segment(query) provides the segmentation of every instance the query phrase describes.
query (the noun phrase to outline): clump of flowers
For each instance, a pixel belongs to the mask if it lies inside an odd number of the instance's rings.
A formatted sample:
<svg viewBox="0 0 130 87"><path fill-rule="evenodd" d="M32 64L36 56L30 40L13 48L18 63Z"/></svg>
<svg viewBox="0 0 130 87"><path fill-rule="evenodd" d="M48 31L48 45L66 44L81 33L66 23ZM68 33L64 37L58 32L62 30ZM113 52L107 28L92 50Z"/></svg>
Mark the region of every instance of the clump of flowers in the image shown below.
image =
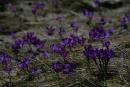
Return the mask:
<svg viewBox="0 0 130 87"><path fill-rule="evenodd" d="M9 81L5 81L5 84L3 85L8 85L13 86L13 83L11 77L11 72L13 67L12 64L11 58L8 54L4 52L0 52L0 64L3 69L5 72L6 74L7 72ZM4 81L6 79L3 78L2 80Z"/></svg>
<svg viewBox="0 0 130 87"><path fill-rule="evenodd" d="M90 70L90 62L89 62L90 60L94 61L94 62L98 69L100 74L101 74L102 79L106 78L106 74L108 73L108 65L110 61L114 56L114 50L110 48L111 43L108 38L109 38L111 34L110 30L107 31L102 28L104 27L98 27L100 26L96 27L95 27L91 30L90 30L89 34L89 38L92 40L97 41L95 40L100 40L102 45L102 47L95 47L91 45L85 46L83 53L84 53L85 57L86 57L89 64L88 68L89 67Z"/></svg>
<svg viewBox="0 0 130 87"><path fill-rule="evenodd" d="M11 69L11 60L10 56L3 52L0 52L0 61L3 65L5 71L9 71L10 73Z"/></svg>
<svg viewBox="0 0 130 87"><path fill-rule="evenodd" d="M59 61L53 61L52 64L52 68L53 68L55 72L62 72L64 74L71 74L69 73L73 72L74 67L73 66L71 63L67 63L63 64Z"/></svg>
<svg viewBox="0 0 130 87"><path fill-rule="evenodd" d="M16 39L12 45L13 52L15 53L16 61L16 65L18 69L18 71L20 71L25 72L23 73L27 74L28 78L28 80L34 76L39 73L40 67L39 69L40 64L37 65L36 63L35 65L35 62L39 62L40 63L41 61L40 62L38 57L37 59L37 56L46 58L47 57L49 56L48 52L45 50L44 50L43 46L44 48L44 43L32 32L27 32L22 38ZM26 50L23 53L22 49ZM23 55L20 54L25 54ZM19 73L21 72L17 72Z"/></svg>

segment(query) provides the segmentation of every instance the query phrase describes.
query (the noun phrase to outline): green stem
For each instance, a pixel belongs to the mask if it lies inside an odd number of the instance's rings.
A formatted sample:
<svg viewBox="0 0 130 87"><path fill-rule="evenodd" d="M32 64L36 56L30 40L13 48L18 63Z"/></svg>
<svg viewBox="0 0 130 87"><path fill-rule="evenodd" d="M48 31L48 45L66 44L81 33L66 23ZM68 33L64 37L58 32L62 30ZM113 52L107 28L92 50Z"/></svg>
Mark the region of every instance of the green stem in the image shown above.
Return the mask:
<svg viewBox="0 0 130 87"><path fill-rule="evenodd" d="M89 70L90 73L93 74L93 72L90 66L90 62L88 58L87 60L86 63L87 61L87 66ZM87 69L86 70L87 72Z"/></svg>

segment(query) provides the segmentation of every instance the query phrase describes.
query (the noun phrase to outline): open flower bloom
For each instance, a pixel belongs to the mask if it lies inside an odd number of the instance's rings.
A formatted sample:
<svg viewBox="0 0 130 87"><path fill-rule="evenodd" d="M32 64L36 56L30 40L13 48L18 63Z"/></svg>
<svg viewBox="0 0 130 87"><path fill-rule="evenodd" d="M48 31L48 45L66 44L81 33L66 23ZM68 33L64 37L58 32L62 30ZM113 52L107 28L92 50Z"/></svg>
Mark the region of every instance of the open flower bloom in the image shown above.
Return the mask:
<svg viewBox="0 0 130 87"><path fill-rule="evenodd" d="M97 58L97 54L95 50L92 46L87 46L89 47L85 47L85 50L83 52L86 57L86 58L91 59L96 59Z"/></svg>
<svg viewBox="0 0 130 87"><path fill-rule="evenodd" d="M89 33L89 37L93 40L100 39L105 39L109 37L110 36L109 32L105 31L102 27L97 27L93 28Z"/></svg>
<svg viewBox="0 0 130 87"><path fill-rule="evenodd" d="M19 39L15 40L15 41L12 46L12 48L15 52L19 52L17 51L23 46L24 42L22 39Z"/></svg>
<svg viewBox="0 0 130 87"><path fill-rule="evenodd" d="M53 52L60 53L62 50L60 46L56 44L53 44L50 46Z"/></svg>
<svg viewBox="0 0 130 87"><path fill-rule="evenodd" d="M57 72L63 72L63 74L71 74L69 73L73 72L74 67L73 66L71 63L67 63L63 64L58 61L53 61L52 64L52 68Z"/></svg>
<svg viewBox="0 0 130 87"><path fill-rule="evenodd" d="M63 67L63 74L68 74L72 72L73 72L73 68L72 64L68 63L66 64L64 64Z"/></svg>
<svg viewBox="0 0 130 87"><path fill-rule="evenodd" d="M62 69L62 64L58 61L53 61L52 63L52 67L56 72L60 72Z"/></svg>

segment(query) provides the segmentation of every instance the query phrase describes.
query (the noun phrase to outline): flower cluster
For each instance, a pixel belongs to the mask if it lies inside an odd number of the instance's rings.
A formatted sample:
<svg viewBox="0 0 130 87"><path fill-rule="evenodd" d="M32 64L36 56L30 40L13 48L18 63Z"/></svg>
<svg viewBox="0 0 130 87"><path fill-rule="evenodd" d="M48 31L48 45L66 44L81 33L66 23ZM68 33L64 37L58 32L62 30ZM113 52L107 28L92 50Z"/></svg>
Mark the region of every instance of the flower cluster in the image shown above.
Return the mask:
<svg viewBox="0 0 130 87"><path fill-rule="evenodd" d="M71 74L69 73L73 72L74 67L73 66L71 63L67 63L63 64L59 61L53 61L52 63L52 67L55 71L56 72L63 72L63 74Z"/></svg>
<svg viewBox="0 0 130 87"><path fill-rule="evenodd" d="M114 57L114 51L110 49L94 48L91 46L87 47L85 47L85 50L83 52L86 57L90 59L96 60L97 59L101 59L103 61L108 61L112 58ZM108 47L109 42L107 45Z"/></svg>
<svg viewBox="0 0 130 87"><path fill-rule="evenodd" d="M83 45L85 44L86 39L84 37L80 37L73 34L70 35L70 36L61 40L60 43L62 46L73 47L78 44Z"/></svg>
<svg viewBox="0 0 130 87"><path fill-rule="evenodd" d="M33 32L27 32L22 38L18 39L15 40L12 46L13 50L13 52L15 52L16 61L16 65L18 69L26 71L28 73L30 74L28 75L34 75L36 74L38 70L37 71L38 66L34 65L33 66L35 60L36 61L38 62L37 56L41 57L39 58L43 57L47 58L49 55L47 51L45 51L43 47L44 47L43 42L36 36L35 35ZM27 50L25 54L24 55L20 55L21 53L20 49L26 48L24 47L28 47L25 49ZM37 69L34 69L35 68Z"/></svg>
<svg viewBox="0 0 130 87"><path fill-rule="evenodd" d="M12 46L12 49L16 52L20 51L18 50L20 49L24 46L23 45L27 44L31 44L38 49L42 48L43 46L42 41L38 38L35 36L33 32L29 32L27 33L23 36L24 37L20 39L16 39Z"/></svg>
<svg viewBox="0 0 130 87"><path fill-rule="evenodd" d="M94 27L91 31L90 29L89 36L90 39L95 41L96 40L100 40L102 44L102 48L98 48L91 46L93 45L85 46L83 53L87 59L87 61L92 60L93 60L96 65L98 68L100 72L101 73L106 74L107 72L108 64L110 60L110 59L114 57L114 51L111 49L110 48L111 42L109 40L110 35L111 35L115 32L114 28L110 28L109 30L106 30L102 27L104 26L98 26ZM101 22L104 23L106 22ZM104 76L106 75L101 75Z"/></svg>
<svg viewBox="0 0 130 87"><path fill-rule="evenodd" d="M74 47L79 44L80 46L84 46L85 44L86 39L83 37L79 37L75 35L72 34L68 37L64 38L60 40L58 44L52 44L51 47L52 51L59 54L65 59L67 58L69 53L68 49L72 49L70 48Z"/></svg>
<svg viewBox="0 0 130 87"><path fill-rule="evenodd" d="M4 66L4 70L9 71L11 70L11 60L10 56L3 52L0 52L0 61Z"/></svg>
<svg viewBox="0 0 130 87"><path fill-rule="evenodd" d="M65 49L66 48L62 46L57 44L52 44L51 47L52 51L58 54L65 59L68 57L68 53L70 53Z"/></svg>
<svg viewBox="0 0 130 87"><path fill-rule="evenodd" d="M84 11L83 9L83 14L87 19L87 24L92 28L89 33L89 39L93 41L99 41L97 42L101 43L100 47L93 46L93 43L89 43L89 40L87 44L86 43L86 36L80 36L78 32L80 28L80 26L76 21L72 20L69 24L69 28L71 27L73 31L69 32L65 29L64 22L63 24L62 19L64 17L58 16L54 19L59 23L58 27L53 26L49 25L45 27L44 31L48 36L52 36L57 32L58 37L60 37L57 42L50 45L49 43L49 46L49 51L44 50L47 48L48 50L48 45L47 47L44 46L49 42L47 40L46 43L45 43L34 34L34 32L28 32L21 38L16 39L13 43L12 46L13 52L16 54L11 54L15 57L11 57L4 52L0 52L0 63L5 66L4 67L5 70L11 71L11 58L18 58L15 60L13 60L17 69L16 70L20 71L28 75L27 77L31 76L35 76L40 70L44 70L42 71L53 69L59 76L59 73L67 74L71 74L74 70L76 66L72 62L77 55L78 54L76 49L78 48L78 51L80 48L80 53L82 52L88 63L88 68L90 68L91 63L95 63L96 67L97 66L95 70L99 70L99 74L103 72L102 76L106 76L104 75L106 74L108 69L108 65L110 61L114 56L114 50L110 48L111 44L109 37L115 32L115 28L113 27L107 30L104 25L108 22L106 16L101 13L99 14L100 16L98 22L98 23L93 22L93 20L96 15L92 11L85 9ZM130 15L126 15L128 16L121 16L119 20L118 21L121 27L122 26L127 26L130 21ZM37 11L44 8L45 4L41 2L39 2L35 4L35 5L32 9L32 14L37 14ZM49 61L48 62L47 58L50 54L48 53L56 54L56 58L59 58L59 60L55 59L53 61ZM54 3L51 3L56 7L58 7L59 1L60 0L50 0ZM93 1L96 6L100 6L102 4L100 0L93 0ZM9 35L12 37L13 41L16 37L13 32L10 32ZM44 62L44 60L47 60L47 61ZM90 60L92 61L90 64Z"/></svg>
<svg viewBox="0 0 130 87"><path fill-rule="evenodd" d="M23 38L24 44L31 44L35 47L39 49L43 47L43 44L41 40L36 36L35 36L33 32L26 32L28 33L24 35Z"/></svg>

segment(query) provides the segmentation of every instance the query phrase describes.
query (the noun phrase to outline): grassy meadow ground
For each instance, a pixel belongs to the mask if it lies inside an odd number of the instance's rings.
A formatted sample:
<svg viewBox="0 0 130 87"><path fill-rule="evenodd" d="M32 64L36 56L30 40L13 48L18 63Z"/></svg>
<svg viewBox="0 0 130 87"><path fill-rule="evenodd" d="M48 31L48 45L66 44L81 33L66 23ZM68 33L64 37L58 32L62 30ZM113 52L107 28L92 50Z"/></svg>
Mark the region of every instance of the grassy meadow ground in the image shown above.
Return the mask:
<svg viewBox="0 0 130 87"><path fill-rule="evenodd" d="M70 35L68 34L72 31L69 25L70 21L75 20L76 20L80 28L79 29L78 35L86 37L88 40L88 34L89 30L93 27L88 26L86 23L86 17L82 14L80 9L81 9L86 6L79 4L78 0L73 3L69 2L71 3L70 7L64 6L66 7L61 6L60 10L55 9L48 4L46 0L45 1L47 7L36 15L32 14L31 10L34 4L30 5L29 3L33 3L33 0L16 0L18 4L13 4L15 5L17 10L14 12L9 11L11 10L6 10L2 12L0 12L0 26L2 26L2 29L0 29L0 50L8 52L8 54L13 55L10 46L13 42L11 38L7 33L11 31L15 33L15 37L18 38L22 37L25 33L26 32L34 32L42 41L46 41L45 46L46 49L50 52L51 52L49 46L50 44L55 43L59 40L58 31L59 23L54 19L58 16L62 16L62 23L66 30L65 36ZM30 81L22 80L27 76L25 75L17 76L17 70L15 65L15 61L13 61L14 63L14 68L11 73L12 82L16 85L10 87L101 87L99 82L97 78L98 75L96 74L97 70L96 71L96 66L92 64L91 68L94 70L95 74L93 75L87 70L86 63L84 56L82 53L83 48L75 47L74 51L73 51L69 57L70 57L70 61L74 63L76 67L76 68L73 73L68 75L60 74L58 79L57 75L58 74L51 71L51 65L50 65L52 61L60 57L59 56L54 54L49 54L49 58L45 58L44 60L40 61L41 60L39 57L38 62L45 62L46 64L42 66L43 68L48 67L45 71L39 74L33 79L35 80ZM130 71L130 22L128 25L128 29L122 29L118 26L117 21L119 17L125 14L130 13L130 5L129 0L118 0L124 3L126 4L122 6L117 8L110 8L102 7L101 9L102 14L106 16L108 22L104 26L106 29L114 26L116 31L110 38L111 44L112 42L111 48L113 48L115 52L115 56L114 58L110 60L109 67L109 75L107 80L103 82L107 85L104 87L130 87L130 79L129 75ZM7 76L9 75L1 69L0 70L0 87L9 87L7 86L2 86L5 82L9 80ZM47 25L53 25L56 29L56 31L53 36L48 36L44 31ZM98 10L94 11L95 15L96 15L92 24L95 24L98 20L99 19ZM100 47L101 44L97 42L90 42L94 45ZM91 4L91 0L85 0L89 2L86 2L83 0L86 4L87 5ZM113 3L116 3L116 0L113 0ZM44 3L44 0L40 0L38 1L43 1ZM110 1L112 0L108 0L108 2ZM122 1L127 1L125 2ZM22 12L21 10L22 7ZM36 65L38 64L37 62Z"/></svg>

